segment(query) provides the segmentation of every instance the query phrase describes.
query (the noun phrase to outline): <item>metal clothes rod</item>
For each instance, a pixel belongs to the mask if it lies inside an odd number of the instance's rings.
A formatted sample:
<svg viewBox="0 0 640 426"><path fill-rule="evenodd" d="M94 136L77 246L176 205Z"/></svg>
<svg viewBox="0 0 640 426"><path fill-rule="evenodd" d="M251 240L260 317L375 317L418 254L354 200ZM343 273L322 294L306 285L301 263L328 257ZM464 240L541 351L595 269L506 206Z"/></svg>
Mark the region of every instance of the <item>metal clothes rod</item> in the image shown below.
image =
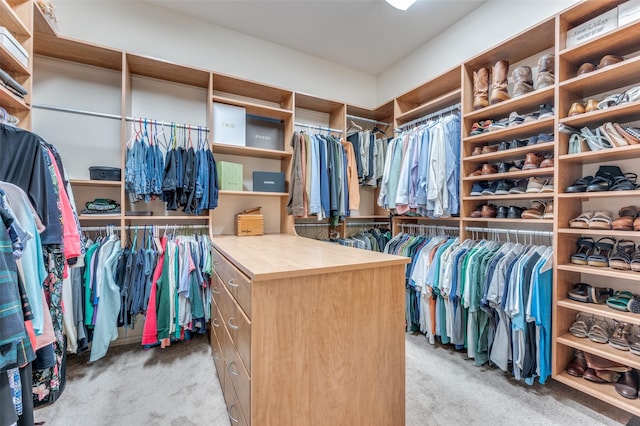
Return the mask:
<svg viewBox="0 0 640 426"><path fill-rule="evenodd" d="M125 226L125 230L144 229L144 227L155 226L160 230L166 229L171 230L187 228L194 229L207 229L210 227L207 225L199 225L195 224L189 225L161 225L157 224L155 225L129 225ZM81 230L89 232L94 231L117 230L117 231L121 230L121 226L114 226L107 225L103 226L81 227Z"/></svg>
<svg viewBox="0 0 640 426"><path fill-rule="evenodd" d="M440 225L425 224L409 223L401 223L397 225L417 228L423 228L437 230L442 230L459 231L460 228L458 226Z"/></svg>
<svg viewBox="0 0 640 426"><path fill-rule="evenodd" d="M296 122L293 124L297 127L305 127L311 129L317 129L322 131L326 131L336 133L343 133L343 131L338 129L335 129L318 125L304 123Z"/></svg>
<svg viewBox="0 0 640 426"><path fill-rule="evenodd" d="M332 224L328 222L319 222L317 223L295 223L294 226L307 227L318 227L329 226Z"/></svg>
<svg viewBox="0 0 640 426"><path fill-rule="evenodd" d="M465 230L471 232L485 233L508 234L528 236L535 236L552 237L554 232L550 231L524 230L501 228L493 228L471 227L466 227Z"/></svg>
<svg viewBox="0 0 640 426"><path fill-rule="evenodd" d="M391 124L386 122L378 121L379 120L370 119L353 115L348 115L349 114L346 115L347 119L351 119L370 123L383 125L384 126L390 126Z"/></svg>
<svg viewBox="0 0 640 426"><path fill-rule="evenodd" d="M32 108L83 115L110 119L121 120L122 115L103 113L86 110L63 107L48 105L33 104ZM128 116L124 118L128 122L143 122L146 120L148 124L153 124L170 127L173 126L180 128L210 132L209 128L202 126L197 126L186 124L167 122L141 117L130 117Z"/></svg>
<svg viewBox="0 0 640 426"><path fill-rule="evenodd" d="M347 227L348 226L373 226L380 225L380 226L384 225L388 226L391 224L388 222L345 222Z"/></svg>
<svg viewBox="0 0 640 426"><path fill-rule="evenodd" d="M418 123L428 120L433 117L440 116L449 112L461 109L461 105L462 104L458 103L434 112L428 114L414 120L408 122L401 125L396 128L396 132L399 132Z"/></svg>

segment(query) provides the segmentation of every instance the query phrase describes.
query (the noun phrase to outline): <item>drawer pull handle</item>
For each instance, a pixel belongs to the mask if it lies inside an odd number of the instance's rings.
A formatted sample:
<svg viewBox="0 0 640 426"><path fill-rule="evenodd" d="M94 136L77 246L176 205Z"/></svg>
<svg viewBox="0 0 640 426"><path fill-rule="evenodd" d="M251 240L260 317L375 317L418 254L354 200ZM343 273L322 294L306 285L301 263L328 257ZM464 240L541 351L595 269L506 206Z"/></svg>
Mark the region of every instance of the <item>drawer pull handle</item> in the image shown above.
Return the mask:
<svg viewBox="0 0 640 426"><path fill-rule="evenodd" d="M239 420L233 417L233 415L231 413L232 408L236 406L235 405L231 405L228 410L228 414L233 423L239 423Z"/></svg>
<svg viewBox="0 0 640 426"><path fill-rule="evenodd" d="M234 376L239 376L239 373L231 368L231 366L235 364L235 362L231 362L227 367L228 372Z"/></svg>
<svg viewBox="0 0 640 426"><path fill-rule="evenodd" d="M211 290L213 294L220 294L220 293L219 289L218 291L216 287L212 287L212 289Z"/></svg>
<svg viewBox="0 0 640 426"><path fill-rule="evenodd" d="M230 279L227 284L232 287L238 287L238 284L235 283L234 279Z"/></svg>
<svg viewBox="0 0 640 426"><path fill-rule="evenodd" d="M221 327L220 326L219 322L218 324L217 322L217 318L214 318L212 321L213 326L217 328Z"/></svg>
<svg viewBox="0 0 640 426"><path fill-rule="evenodd" d="M234 330L237 330L239 327L236 325L232 323L233 317L231 317L227 322L228 326Z"/></svg>

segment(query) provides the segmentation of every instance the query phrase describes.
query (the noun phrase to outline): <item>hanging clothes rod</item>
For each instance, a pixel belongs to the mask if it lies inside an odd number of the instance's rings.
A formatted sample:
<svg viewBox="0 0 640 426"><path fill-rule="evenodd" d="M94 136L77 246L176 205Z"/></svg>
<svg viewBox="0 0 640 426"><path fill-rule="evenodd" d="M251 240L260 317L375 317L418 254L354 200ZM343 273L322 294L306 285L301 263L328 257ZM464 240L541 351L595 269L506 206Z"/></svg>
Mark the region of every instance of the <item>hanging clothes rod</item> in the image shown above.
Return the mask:
<svg viewBox="0 0 640 426"><path fill-rule="evenodd" d="M527 230L522 230L506 228L494 228L472 227L465 227L465 230L471 232L483 233L506 234L530 236L553 237L553 231Z"/></svg>
<svg viewBox="0 0 640 426"><path fill-rule="evenodd" d="M370 123L377 124L385 126L390 126L391 124L389 123L376 120L347 114L347 116L346 114L347 119L351 119Z"/></svg>
<svg viewBox="0 0 640 426"><path fill-rule="evenodd" d="M336 133L343 133L343 131L338 129L334 129L329 127L327 127L311 124L296 122L293 124L297 127L305 127L310 129L314 129Z"/></svg>
<svg viewBox="0 0 640 426"><path fill-rule="evenodd" d="M207 229L210 227L207 225L203 225L193 224L191 225L128 225L124 227L126 231L127 230L144 229L144 227L155 226L160 230L166 229L169 230L173 230L186 228L193 229ZM104 225L106 226L101 226L81 227L81 230L89 232L94 231L116 230L118 231L123 229L119 226Z"/></svg>
<svg viewBox="0 0 640 426"><path fill-rule="evenodd" d="M388 226L391 224L388 222L383 222L377 221L379 222L345 222L346 226L378 226L376 225L383 226Z"/></svg>
<svg viewBox="0 0 640 426"><path fill-rule="evenodd" d="M406 227L410 229L413 228L419 228L433 230L454 231L458 232L460 228L458 226L440 225L425 224L409 223L400 223L399 225L402 229L402 227Z"/></svg>
<svg viewBox="0 0 640 426"><path fill-rule="evenodd" d="M33 104L32 108L83 115L104 118L118 120L122 119L122 115L104 113L86 110L48 105ZM209 128L202 126L196 126L188 124L175 123L162 121L141 117L130 117L128 116L124 118L128 122L141 122L147 121L147 123L170 127L173 126L180 128L209 132Z"/></svg>
<svg viewBox="0 0 640 426"><path fill-rule="evenodd" d="M457 110L461 110L461 103L456 104L452 105L439 110L428 114L421 117L400 125L396 128L396 132L401 132L401 131L418 123L426 121L434 117L441 116L444 114Z"/></svg>

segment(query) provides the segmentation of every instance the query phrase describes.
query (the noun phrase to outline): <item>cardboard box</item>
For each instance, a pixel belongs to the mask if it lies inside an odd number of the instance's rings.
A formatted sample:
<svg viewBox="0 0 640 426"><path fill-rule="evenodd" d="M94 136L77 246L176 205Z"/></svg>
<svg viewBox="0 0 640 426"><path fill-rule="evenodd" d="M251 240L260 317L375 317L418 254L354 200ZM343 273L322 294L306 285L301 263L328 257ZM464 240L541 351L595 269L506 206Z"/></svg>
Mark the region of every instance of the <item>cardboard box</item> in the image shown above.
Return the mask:
<svg viewBox="0 0 640 426"><path fill-rule="evenodd" d="M630 1L623 3L618 6L618 25L619 27L640 19L640 0L630 0Z"/></svg>
<svg viewBox="0 0 640 426"><path fill-rule="evenodd" d="M238 163L234 163L222 161L218 161L216 164L218 181L218 190L243 191L243 165Z"/></svg>
<svg viewBox="0 0 640 426"><path fill-rule="evenodd" d="M253 171L253 192L278 192L282 193L285 192L285 178L284 173L280 172L273 172Z"/></svg>
<svg viewBox="0 0 640 426"><path fill-rule="evenodd" d="M264 235L264 217L261 213L261 207L257 207L257 208L246 210L240 213L236 214L235 227L234 231L236 236L255 236Z"/></svg>
<svg viewBox="0 0 640 426"><path fill-rule="evenodd" d="M618 9L614 8L582 24L567 31L566 40L566 47L569 48L575 46L615 29L618 27Z"/></svg>
<svg viewBox="0 0 640 426"><path fill-rule="evenodd" d="M0 26L0 43L21 63L26 67L28 66L28 60L29 56L28 52L24 49L9 31L4 27Z"/></svg>
<svg viewBox="0 0 640 426"><path fill-rule="evenodd" d="M283 151L284 149L284 124L279 120L272 119L248 115L246 121L246 146L250 147Z"/></svg>
<svg viewBox="0 0 640 426"><path fill-rule="evenodd" d="M246 113L245 108L213 102L213 143L241 146L245 146L246 140Z"/></svg>

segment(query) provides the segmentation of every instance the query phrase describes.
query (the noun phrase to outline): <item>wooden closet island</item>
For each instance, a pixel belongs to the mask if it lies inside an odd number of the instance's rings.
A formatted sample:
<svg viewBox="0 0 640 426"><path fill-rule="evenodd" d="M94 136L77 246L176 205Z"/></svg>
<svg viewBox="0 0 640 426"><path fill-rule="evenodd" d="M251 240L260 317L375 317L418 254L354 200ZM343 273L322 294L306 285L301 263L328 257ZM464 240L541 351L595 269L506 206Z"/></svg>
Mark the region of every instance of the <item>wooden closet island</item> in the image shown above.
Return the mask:
<svg viewBox="0 0 640 426"><path fill-rule="evenodd" d="M372 252L285 234L275 234L253 237L213 236L212 325L211 343L214 360L232 424L279 425L403 425L405 418L405 299L404 276L408 258Z"/></svg>

